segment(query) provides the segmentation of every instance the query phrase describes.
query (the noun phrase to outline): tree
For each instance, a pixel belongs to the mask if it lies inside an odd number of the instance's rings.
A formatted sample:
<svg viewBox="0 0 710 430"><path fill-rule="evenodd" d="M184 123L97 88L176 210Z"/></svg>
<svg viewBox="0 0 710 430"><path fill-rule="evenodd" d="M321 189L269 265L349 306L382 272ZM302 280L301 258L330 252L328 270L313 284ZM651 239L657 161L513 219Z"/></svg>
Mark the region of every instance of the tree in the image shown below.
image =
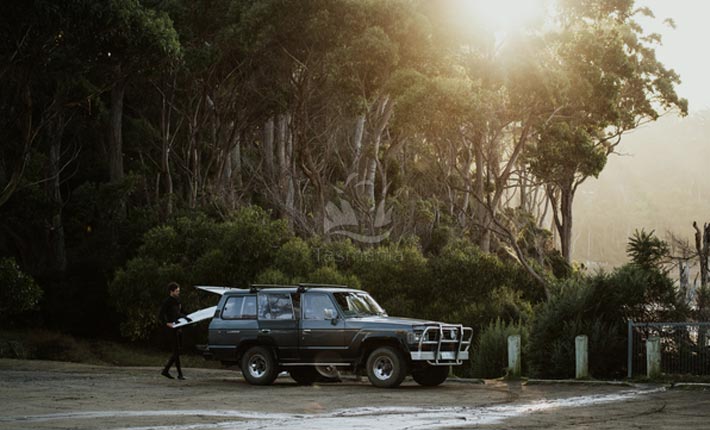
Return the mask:
<svg viewBox="0 0 710 430"><path fill-rule="evenodd" d="M687 114L687 101L678 97L674 87L680 82L678 75L655 58L655 46L660 42L660 35L645 33L635 19L638 14L652 15L649 9L634 9L633 1L611 3L602 2L566 1L561 3L558 21L560 28L548 36L548 42L554 51L559 65L558 72L564 78L555 89L559 113L557 121L540 125L538 139L529 156L531 171L545 183L548 197L552 203L555 227L559 233L563 255L569 263L572 250L572 205L577 188L590 176L598 176L604 166L607 157L613 153L624 133L635 128L643 122L657 119L663 110L678 109L681 114Z"/></svg>
<svg viewBox="0 0 710 430"><path fill-rule="evenodd" d="M700 268L701 286L704 287L708 286L708 280L710 276L710 224L705 223L702 230L702 232L698 225L694 220L693 225L696 232L695 235L695 246L700 264Z"/></svg>
<svg viewBox="0 0 710 430"><path fill-rule="evenodd" d="M669 257L670 248L666 242L655 236L654 231L646 232L643 228L641 231L635 230L633 234L629 239L627 247L627 253L634 263L649 269L654 268L660 268L661 263Z"/></svg>
<svg viewBox="0 0 710 430"><path fill-rule="evenodd" d="M108 163L109 177L111 182L121 181L124 177L123 154L123 109L126 88L131 78L154 69L179 58L180 46L177 35L167 14L152 9L144 5L138 0L112 0L105 3L92 5L90 9L92 22L97 31L95 56L105 68L103 76L109 79L105 84L110 88L109 112Z"/></svg>

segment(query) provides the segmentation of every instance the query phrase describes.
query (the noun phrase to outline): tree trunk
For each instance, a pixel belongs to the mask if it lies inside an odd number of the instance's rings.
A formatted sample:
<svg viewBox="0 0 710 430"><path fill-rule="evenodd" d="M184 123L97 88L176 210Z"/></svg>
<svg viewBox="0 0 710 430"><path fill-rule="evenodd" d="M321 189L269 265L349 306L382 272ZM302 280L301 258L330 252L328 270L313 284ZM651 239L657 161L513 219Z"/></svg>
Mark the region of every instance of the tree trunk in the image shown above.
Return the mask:
<svg viewBox="0 0 710 430"><path fill-rule="evenodd" d="M122 133L123 105L126 85L126 81L122 78L114 84L111 90L110 113L108 160L109 164L109 178L112 183L120 181L124 178L123 157L123 148Z"/></svg>
<svg viewBox="0 0 710 430"><path fill-rule="evenodd" d="M485 188L484 161L483 149L480 142L477 142L474 147L475 178L473 194L475 198L473 215L474 219L474 224L478 224L483 227L479 241L479 247L486 252L490 249L490 233L487 227L488 213L484 199Z"/></svg>
<svg viewBox="0 0 710 430"><path fill-rule="evenodd" d="M22 92L22 113L20 121L22 136L22 150L21 155L7 183L2 182L3 186L0 190L0 207L2 207L10 198L16 190L22 178L25 169L30 160L30 152L31 146L37 133L33 128L33 102L31 90L28 84Z"/></svg>
<svg viewBox="0 0 710 430"><path fill-rule="evenodd" d="M172 174L170 167L170 157L172 142L171 117L170 112L171 108L164 93L162 99L161 122L161 132L162 136L161 155L161 176L166 196L165 209L165 216L170 217L173 212L173 206L174 192ZM159 195L159 190L156 190L156 195Z"/></svg>
<svg viewBox="0 0 710 430"><path fill-rule="evenodd" d="M353 170L357 172L357 166L358 166L362 151L362 144L364 133L365 119L365 115L364 114L357 116L353 138L353 150L354 154L353 159Z"/></svg>
<svg viewBox="0 0 710 430"><path fill-rule="evenodd" d="M572 184L565 184L560 190L560 205L561 221L560 238L562 255L567 263L571 263L572 245L572 229L573 225L572 212L572 208L574 196L574 190Z"/></svg>
<svg viewBox="0 0 710 430"><path fill-rule="evenodd" d="M269 118L265 123L263 127L262 147L263 153L263 157L265 164L265 175L269 180L273 179L274 167L274 122L273 118Z"/></svg>
<svg viewBox="0 0 710 430"><path fill-rule="evenodd" d="M236 209L236 205L237 201L236 196L236 190L241 190L242 186L242 170L241 147L242 135L239 133L230 154L229 164L231 165L230 174L230 181L229 185L230 189L230 202L232 209Z"/></svg>
<svg viewBox="0 0 710 430"><path fill-rule="evenodd" d="M695 236L695 243L700 265L701 286L704 287L708 285L708 270L710 254L710 224L705 224L702 233L697 223L693 221L693 226L696 231Z"/></svg>
<svg viewBox="0 0 710 430"><path fill-rule="evenodd" d="M276 151L278 167L278 179L279 204L282 208L281 213L282 218L286 219L290 225L293 225L293 190L291 162L292 155L291 152L292 147L289 143L290 138L289 127L290 116L287 114L282 114L277 117L276 137Z"/></svg>
<svg viewBox="0 0 710 430"><path fill-rule="evenodd" d="M374 211L376 204L375 188L376 174L379 164L379 154L383 133L392 115L394 104L388 97L383 97L377 107L377 123L372 134L372 157L368 166L366 178L366 194L370 211Z"/></svg>
<svg viewBox="0 0 710 430"><path fill-rule="evenodd" d="M286 154L286 144L288 132L288 115L282 114L277 117L276 136L276 152L279 175L282 185L285 184L284 177L288 170Z"/></svg>
<svg viewBox="0 0 710 430"><path fill-rule="evenodd" d="M65 126L63 111L59 111L56 115L49 128L49 137L50 143L48 165L48 174L47 193L52 205L52 215L47 226L48 234L52 255L51 261L53 269L64 272L67 266L67 261L65 241L65 236L62 219L62 213L63 203L60 186L61 154L61 149L63 134Z"/></svg>

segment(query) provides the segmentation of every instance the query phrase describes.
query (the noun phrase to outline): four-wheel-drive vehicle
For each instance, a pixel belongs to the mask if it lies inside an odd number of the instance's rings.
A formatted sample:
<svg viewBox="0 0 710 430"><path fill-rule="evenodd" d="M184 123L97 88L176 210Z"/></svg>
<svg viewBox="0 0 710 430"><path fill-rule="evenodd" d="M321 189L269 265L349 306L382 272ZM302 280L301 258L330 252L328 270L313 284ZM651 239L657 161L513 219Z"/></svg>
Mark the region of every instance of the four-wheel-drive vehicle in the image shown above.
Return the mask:
<svg viewBox="0 0 710 430"><path fill-rule="evenodd" d="M206 319L205 315L212 314L206 354L228 365L238 365L248 383L259 385L271 384L282 370L288 371L293 379L302 384L309 384L321 379L337 377L337 369L348 370L358 374L366 374L372 384L379 387L397 387L409 373L418 384L435 387L445 381L451 365L460 365L469 358L472 329L461 325L404 318L389 317L371 296L365 291L338 286L315 284L301 284L297 286L254 285L249 289L231 289L219 287L197 287L223 295L217 306L190 315L193 320Z"/></svg>

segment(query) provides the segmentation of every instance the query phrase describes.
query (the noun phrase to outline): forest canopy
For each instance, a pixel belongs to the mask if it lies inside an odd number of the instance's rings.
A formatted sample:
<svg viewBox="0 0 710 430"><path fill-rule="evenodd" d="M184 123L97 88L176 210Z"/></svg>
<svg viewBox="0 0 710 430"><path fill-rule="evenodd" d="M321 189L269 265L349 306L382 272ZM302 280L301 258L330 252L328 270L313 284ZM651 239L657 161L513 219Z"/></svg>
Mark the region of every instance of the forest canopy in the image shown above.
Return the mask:
<svg viewBox="0 0 710 430"><path fill-rule="evenodd" d="M525 323L533 317L533 305L561 295L556 282L577 275L571 258L574 197L581 183L600 174L626 132L671 110L686 114L688 103L674 92L681 78L654 56L661 37L646 32L636 20L653 12L627 1L548 0L509 19L494 19L481 1L429 0L165 0L53 1L33 0L0 5L0 257L10 257L42 287L42 318L49 326L62 319L70 330L118 333L135 338L147 337L154 321L147 313L168 279L241 285L256 281L326 280L382 290L393 307L407 313L431 299L431 290L451 289L452 298L432 304L431 317L452 317L484 325L498 318ZM77 305L102 322L88 329L70 313ZM29 288L31 304L40 298L34 288Z"/></svg>

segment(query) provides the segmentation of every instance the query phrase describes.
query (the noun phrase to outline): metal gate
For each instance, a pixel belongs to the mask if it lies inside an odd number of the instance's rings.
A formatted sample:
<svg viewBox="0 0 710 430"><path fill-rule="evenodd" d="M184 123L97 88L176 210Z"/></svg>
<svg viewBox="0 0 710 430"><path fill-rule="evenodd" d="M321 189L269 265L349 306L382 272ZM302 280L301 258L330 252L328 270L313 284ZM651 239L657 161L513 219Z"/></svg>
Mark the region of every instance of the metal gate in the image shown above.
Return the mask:
<svg viewBox="0 0 710 430"><path fill-rule="evenodd" d="M710 376L710 322L671 322L645 323L628 321L628 377L631 378L636 375L646 375L646 340L653 335L659 337L661 350L661 370L663 374L674 375Z"/></svg>

